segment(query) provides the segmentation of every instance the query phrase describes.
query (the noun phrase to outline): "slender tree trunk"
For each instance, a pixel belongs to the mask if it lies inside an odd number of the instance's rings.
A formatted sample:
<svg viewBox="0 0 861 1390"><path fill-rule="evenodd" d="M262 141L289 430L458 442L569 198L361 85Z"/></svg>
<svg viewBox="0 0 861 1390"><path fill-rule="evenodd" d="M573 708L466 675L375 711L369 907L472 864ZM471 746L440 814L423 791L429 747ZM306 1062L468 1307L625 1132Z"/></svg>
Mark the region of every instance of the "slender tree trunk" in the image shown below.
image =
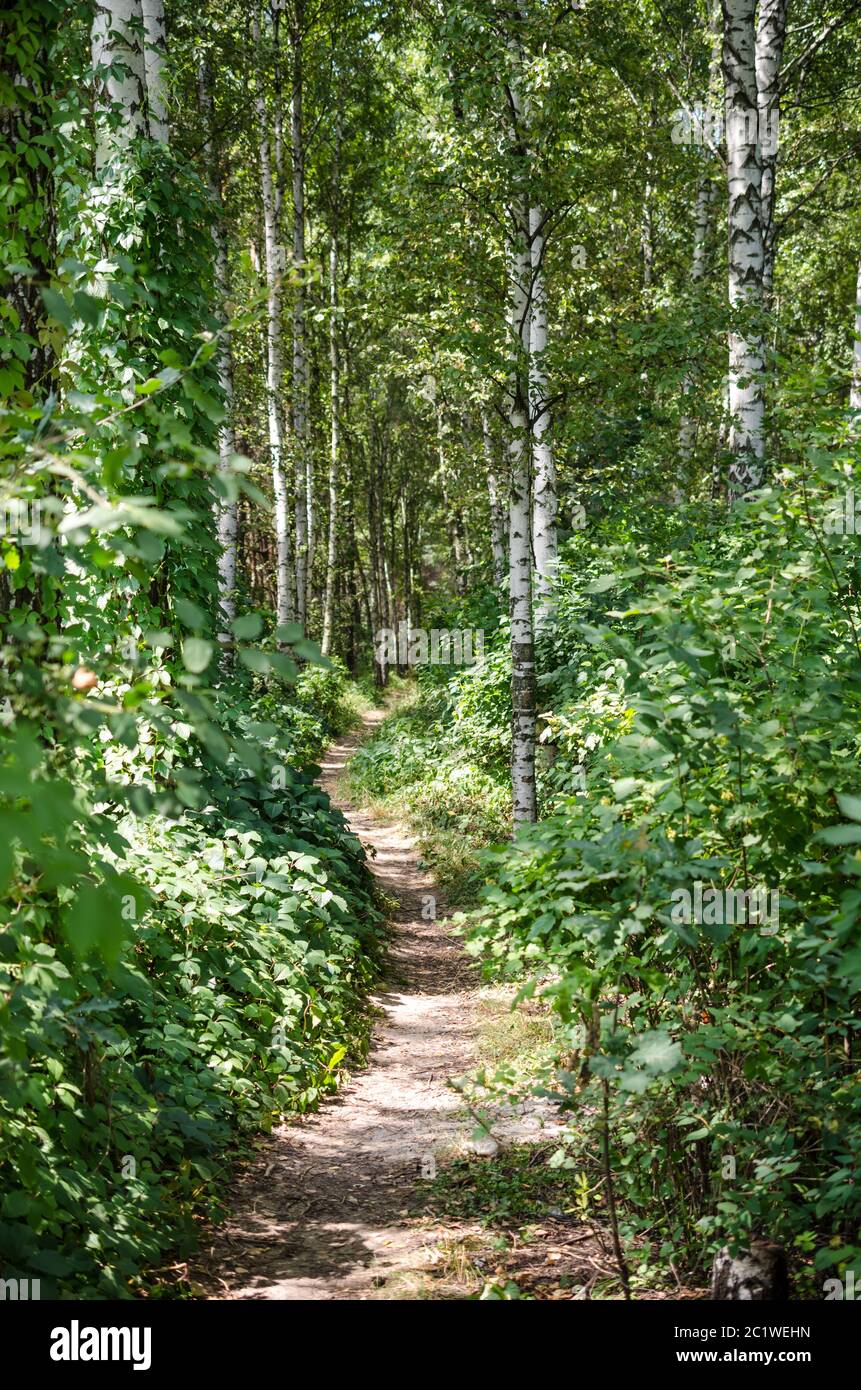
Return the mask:
<svg viewBox="0 0 861 1390"><path fill-rule="evenodd" d="M861 258L859 258L856 286L855 317L855 334L853 352L853 367L850 397L850 407L854 410L861 410Z"/></svg>
<svg viewBox="0 0 861 1390"><path fill-rule="evenodd" d="M532 599L532 565L530 463L529 387L532 268L529 202L527 196L528 151L527 126L518 80L523 58L518 41L513 37L508 50L513 66L506 93L509 108L513 170L511 195L507 212L507 249L508 336L510 359L508 390L508 448L510 491L509 532L509 587L512 712L512 817L515 833L520 825L538 820L535 778L535 668Z"/></svg>
<svg viewBox="0 0 861 1390"><path fill-rule="evenodd" d="M512 671L512 781L514 826L537 820L535 776L535 672L532 609L532 550L530 532L530 492L528 392L529 287L531 272L526 202L514 199L508 212L512 223L509 250L510 335L512 359L509 388L509 465L510 477L509 576Z"/></svg>
<svg viewBox="0 0 861 1390"><path fill-rule="evenodd" d="M704 172L698 182L694 216L694 232L691 271L691 284L696 290L705 278L708 264L708 248L711 230L713 207L716 189L711 172ZM696 422L685 409L680 421L679 432L679 450L682 462L686 464L690 461L696 441ZM682 389L684 399L690 398L697 376L692 362L685 374Z"/></svg>
<svg viewBox="0 0 861 1390"><path fill-rule="evenodd" d="M729 300L732 311L757 314L763 304L764 243L761 207L762 166L758 135L758 103L756 73L756 0L723 0L723 65L725 98L728 190ZM761 330L748 322L734 326L729 336L729 373L730 441L729 494L733 500L760 486L764 476L764 346Z"/></svg>
<svg viewBox="0 0 861 1390"><path fill-rule="evenodd" d="M498 588L506 581L508 560L507 551L507 530L505 512L502 499L502 492L496 470L493 435L488 409L482 406L481 414L482 436L490 515L490 529L494 583Z"/></svg>
<svg viewBox="0 0 861 1390"><path fill-rule="evenodd" d="M545 234L543 229L544 213L540 207L532 207L529 216L530 233L531 287L529 336L529 406L531 422L533 478L532 539L536 578L536 626L540 625L549 611L551 590L557 561L557 486L554 454L548 433L549 421L546 361L547 329L546 289L544 267Z"/></svg>
<svg viewBox="0 0 861 1390"><path fill-rule="evenodd" d="M713 144L702 150L704 166L698 182L695 202L691 276L691 283L695 291L701 287L709 269L714 217L714 207L717 196L717 171L715 167L718 154ZM722 81L722 20L720 0L710 0L709 17L709 29L711 45L708 91L704 102L705 120L711 124L711 114L720 108ZM684 407L679 429L679 451L682 464L689 464L696 442L697 424ZM693 360L685 374L682 390L684 399L690 397L694 390L698 374L698 364ZM680 488L678 494L680 501L683 495Z"/></svg>
<svg viewBox="0 0 861 1390"><path fill-rule="evenodd" d="M278 243L270 149L270 132L265 96L261 43L260 11L254 16L254 39L257 58L257 87L255 99L259 139L259 151L265 246L265 268L267 291L267 370L266 393L269 448L273 480L276 546L276 617L279 626L293 620L295 610L293 569L288 511L288 496L284 460L283 406L282 387L283 367L282 344L282 292L283 252Z"/></svg>
<svg viewBox="0 0 861 1390"><path fill-rule="evenodd" d="M450 494L450 474L445 445L445 419L441 401L437 397L436 408L438 473L444 508L449 530L453 576L455 591L460 596L465 595L468 577L464 551L462 518Z"/></svg>
<svg viewBox="0 0 861 1390"><path fill-rule="evenodd" d="M304 629L307 620L309 569L309 512L312 506L312 476L308 434L308 370L306 337L305 238L305 191L303 109L303 40L304 0L294 0L290 37L292 66L291 71L291 111L293 265L298 277L293 300L293 353L292 398L295 493L296 568L297 618Z"/></svg>
<svg viewBox="0 0 861 1390"><path fill-rule="evenodd" d="M218 157L213 138L212 100L209 86L210 76L208 63L203 58L199 65L199 101L205 128L204 157L208 185L215 212L212 228L215 257L215 279L220 327L217 367L225 414L218 433L220 465L223 473L228 473L235 450L233 405L234 397L232 346L227 326L230 317L229 304L229 274L223 204L221 194ZM216 505L216 519L219 543L218 563L220 608L225 627L229 627L236 615L236 583L238 518L236 501L220 500ZM229 634L225 631L220 638L226 642Z"/></svg>
<svg viewBox="0 0 861 1390"><path fill-rule="evenodd" d="M164 0L141 0L143 27L145 77L146 83L149 133L151 138L167 143L169 138L164 82L164 68L166 52L166 33L164 9Z"/></svg>
<svg viewBox="0 0 861 1390"><path fill-rule="evenodd" d="M334 615L335 584L337 560L338 488L340 434L339 403L339 361L337 319L338 293L338 246L337 233L333 231L330 243L329 268L330 319L329 330L330 368L330 446L328 544L321 650L327 655L331 650Z"/></svg>
<svg viewBox="0 0 861 1390"><path fill-rule="evenodd" d="M760 0L756 37L756 68L759 142L762 173L760 201L764 254L763 277L763 295L765 307L769 307L773 289L775 249L774 198L780 115L780 78L786 30L787 0Z"/></svg>

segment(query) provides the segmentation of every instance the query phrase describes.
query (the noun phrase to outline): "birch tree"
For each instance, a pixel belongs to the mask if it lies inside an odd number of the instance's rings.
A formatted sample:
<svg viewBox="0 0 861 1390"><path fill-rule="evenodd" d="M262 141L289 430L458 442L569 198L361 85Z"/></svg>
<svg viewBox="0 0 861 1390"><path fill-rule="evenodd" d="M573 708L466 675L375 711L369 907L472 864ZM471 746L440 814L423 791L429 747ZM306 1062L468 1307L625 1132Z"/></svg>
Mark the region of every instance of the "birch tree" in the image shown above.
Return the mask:
<svg viewBox="0 0 861 1390"><path fill-rule="evenodd" d="M293 299L292 421L293 429L296 549L296 596L297 618L304 629L307 619L309 568L309 554L313 524L313 478L309 445L307 344L306 340L305 237L305 159L303 117L303 53L305 8L303 0L293 0L289 25L291 60L291 95L290 110L291 138L293 267L297 277Z"/></svg>
<svg viewBox="0 0 861 1390"><path fill-rule="evenodd" d="M854 410L861 410L861 258L859 258L856 286L855 313L855 331L853 351L853 365L850 395L850 407Z"/></svg>
<svg viewBox="0 0 861 1390"><path fill-rule="evenodd" d="M691 285L694 292L701 288L708 272L710 246L713 230L714 208L717 197L717 164L721 157L720 140L715 143L709 135L700 154L704 164L698 179L694 207L691 265ZM722 28L720 0L712 0L709 19L711 50L708 85L703 114L708 130L712 127L712 114L717 112L720 104L722 77L721 48ZM685 408L680 420L679 433L679 452L683 464L690 463L696 440L696 421ZM695 387L697 375L696 365L692 362L685 374L682 390L685 398L689 398Z"/></svg>
<svg viewBox="0 0 861 1390"><path fill-rule="evenodd" d="M509 47L514 69L506 88L511 126L511 192L507 212L508 331L510 362L508 388L508 449L510 480L509 549L509 586L512 677L512 815L514 827L537 820L535 773L535 668L532 599L532 553L530 517L529 383L532 267L529 203L525 189L528 151L524 135L524 115L518 79L522 59L517 43Z"/></svg>
<svg viewBox="0 0 861 1390"><path fill-rule="evenodd" d="M143 22L141 0L96 0L91 32L91 51L101 115L96 163L101 167L133 139L147 134L146 77L144 56L141 41Z"/></svg>
<svg viewBox="0 0 861 1390"><path fill-rule="evenodd" d="M221 472L227 475L236 449L233 412L234 394L232 346L228 329L230 293L226 230L222 197L218 154L213 135L212 104L209 63L202 57L198 69L199 101L204 127L204 158L207 182L214 210L212 232L215 257L215 283L220 331L217 360L218 376L223 398L224 416L219 428L218 441ZM229 627L236 615L236 583L238 526L237 503L235 499L218 501L215 510L219 544L218 563L220 610L225 626Z"/></svg>
<svg viewBox="0 0 861 1390"><path fill-rule="evenodd" d="M328 485L329 501L328 537L321 649L325 655L331 651L334 616L334 603L337 557L338 501L340 451L340 371L337 316L338 308L338 275L339 263L337 231L333 229L330 238L329 263L329 306L330 310L329 333L330 379L330 455Z"/></svg>
<svg viewBox="0 0 861 1390"><path fill-rule="evenodd" d="M723 65L727 154L729 301L735 319L729 335L729 377L730 444L729 497L737 498L761 485L764 474L764 346L761 329L754 320L762 306L765 254L761 205L762 165L758 129L758 98L756 64L756 0L723 0Z"/></svg>
<svg viewBox="0 0 861 1390"><path fill-rule="evenodd" d="M546 218L542 207L532 206L529 215L531 282L528 355L529 371L529 408L531 431L533 479L532 542L536 576L536 626L546 617L557 559L557 516L558 506L555 462L549 434L549 410L546 361L547 337L547 306L544 262L546 239L545 232Z"/></svg>
<svg viewBox="0 0 861 1390"><path fill-rule="evenodd" d="M508 564L506 514L504 504L506 493L501 484L497 471L495 445L488 408L482 405L481 413L482 443L489 504L490 524L490 535L494 583L498 588L506 581Z"/></svg>
<svg viewBox="0 0 861 1390"><path fill-rule="evenodd" d="M147 100L148 130L151 138L167 143L169 136L165 95L164 73L166 49L166 30L163 0L142 0L141 6L143 27L143 52Z"/></svg>
<svg viewBox="0 0 861 1390"><path fill-rule="evenodd" d="M780 99L780 78L787 21L787 0L760 0L756 36L756 70L758 127L761 169L761 220L763 240L763 295L765 306L769 306L773 287L775 248L774 195L779 139Z"/></svg>
<svg viewBox="0 0 861 1390"><path fill-rule="evenodd" d="M255 102L258 130L259 165L264 234L267 305L266 401L269 450L273 481L276 546L276 618L279 626L292 621L295 613L295 585L289 520L287 484L284 463L282 300L283 250L278 242L270 144L270 130L264 83L264 68L262 54L261 15L259 9L254 16L253 31L256 59L256 83Z"/></svg>

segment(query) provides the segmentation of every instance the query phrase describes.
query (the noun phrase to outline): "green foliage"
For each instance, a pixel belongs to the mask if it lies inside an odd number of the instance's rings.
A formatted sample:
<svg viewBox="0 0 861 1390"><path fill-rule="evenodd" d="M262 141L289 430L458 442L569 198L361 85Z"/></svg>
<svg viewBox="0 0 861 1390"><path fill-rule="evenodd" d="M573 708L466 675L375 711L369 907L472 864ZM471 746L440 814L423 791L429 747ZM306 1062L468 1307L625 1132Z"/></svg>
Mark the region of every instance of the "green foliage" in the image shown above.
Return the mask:
<svg viewBox="0 0 861 1390"><path fill-rule="evenodd" d="M764 499L720 519L689 511L671 554L638 542L625 515L615 523L623 541L610 547L605 533L578 538L563 562L550 650L566 662L544 678L556 758L545 781L548 816L485 861L492 876L471 940L493 970L524 980L523 991L550 1000L563 1028L557 1091L573 1118L559 1163L598 1174L593 1092L609 1082L613 1171L628 1236L646 1273L668 1261L701 1273L714 1245L768 1232L818 1269L861 1267L860 1190L853 1156L861 1142L856 1015L859 978L858 689L857 537L828 530L853 470L855 440L814 440ZM684 917L680 889L695 895L697 882L703 892L766 887L779 896L779 922L747 920L704 910L700 922ZM572 773L582 765L586 784L575 790Z"/></svg>

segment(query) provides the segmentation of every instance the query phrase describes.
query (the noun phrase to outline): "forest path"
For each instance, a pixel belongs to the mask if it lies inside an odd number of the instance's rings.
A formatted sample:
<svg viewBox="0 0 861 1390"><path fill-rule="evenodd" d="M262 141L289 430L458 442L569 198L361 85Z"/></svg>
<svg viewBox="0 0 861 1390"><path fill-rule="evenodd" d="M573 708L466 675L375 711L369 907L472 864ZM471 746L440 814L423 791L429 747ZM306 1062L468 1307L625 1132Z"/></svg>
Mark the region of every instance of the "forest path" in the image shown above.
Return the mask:
<svg viewBox="0 0 861 1390"><path fill-rule="evenodd" d="M341 779L347 763L362 739L385 717L386 710L365 715L362 727L333 744L322 761L321 784L369 851L373 872L384 893L399 904L391 919L392 935L381 986L372 1001L380 1010L369 1060L317 1113L292 1120L274 1132L256 1161L239 1176L230 1195L230 1217L200 1254L189 1276L203 1297L218 1299L359 1299L392 1297L384 1288L393 1275L430 1268L441 1232L418 1220L422 1197L421 1156L464 1147L474 1126L447 1080L466 1072L475 1061L475 969L444 925L445 905L431 878L419 866L416 844L401 824L378 819L346 802ZM421 909L430 896L436 900L435 920L424 920Z"/></svg>

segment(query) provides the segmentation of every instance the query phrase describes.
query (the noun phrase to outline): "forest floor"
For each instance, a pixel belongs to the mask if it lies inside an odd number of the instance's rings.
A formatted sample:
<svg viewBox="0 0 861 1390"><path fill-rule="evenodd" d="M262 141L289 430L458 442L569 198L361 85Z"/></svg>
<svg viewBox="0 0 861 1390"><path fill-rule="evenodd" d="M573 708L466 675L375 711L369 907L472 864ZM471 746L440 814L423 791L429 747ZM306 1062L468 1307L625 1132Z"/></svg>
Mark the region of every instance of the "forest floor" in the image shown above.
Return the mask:
<svg viewBox="0 0 861 1390"><path fill-rule="evenodd" d="M492 1111L492 1138L474 1147L475 1122L449 1079L464 1076L479 1063L479 1033L489 1015L497 1028L510 1018L510 999L481 989L474 966L445 924L445 901L421 865L415 844L405 827L345 801L343 772L355 748L387 711L364 714L362 727L331 746L322 762L321 783L366 847L380 891L392 903L391 938L381 987L371 1001L377 1016L369 1059L316 1114L291 1118L264 1141L256 1158L240 1171L225 1200L230 1217L207 1238L187 1275L195 1296L216 1299L301 1300L432 1298L499 1297L510 1280L533 1297L585 1297L596 1282L615 1277L605 1233L562 1210L541 1204L527 1225L513 1212L510 1222L488 1224L483 1208L498 1201L498 1183L506 1183L506 1163L514 1162L510 1181L532 1180L544 1166L561 1122L552 1107L533 1099ZM437 1184L426 1179L437 1163L456 1178L443 1205L433 1196ZM426 921L429 899L435 899L435 916ZM462 1191L464 1215L458 1215L458 1189ZM479 1152L487 1145L498 1157Z"/></svg>

